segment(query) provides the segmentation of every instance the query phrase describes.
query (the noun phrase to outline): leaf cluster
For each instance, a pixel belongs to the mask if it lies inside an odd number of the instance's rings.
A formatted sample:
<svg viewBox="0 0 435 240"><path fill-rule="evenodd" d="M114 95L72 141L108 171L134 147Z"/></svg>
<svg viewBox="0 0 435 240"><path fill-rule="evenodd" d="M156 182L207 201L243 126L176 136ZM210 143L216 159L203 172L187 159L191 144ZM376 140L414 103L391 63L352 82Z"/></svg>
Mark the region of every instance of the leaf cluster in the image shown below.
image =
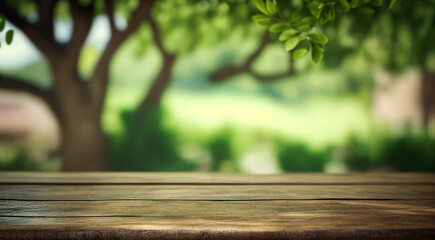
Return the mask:
<svg viewBox="0 0 435 240"><path fill-rule="evenodd" d="M289 5L287 1L271 0L252 0L252 2L261 13L253 16L255 22L268 28L270 32L279 34L279 40L285 42L285 47L286 51L291 51L293 60L299 60L311 52L311 57L314 63L322 61L324 49L328 41L328 37L322 33L313 30L335 20L338 14L344 14L355 11L365 14L370 15L375 13L374 8L382 6L385 2L382 0L305 0L297 7ZM393 7L397 0L389 0L389 8Z"/></svg>

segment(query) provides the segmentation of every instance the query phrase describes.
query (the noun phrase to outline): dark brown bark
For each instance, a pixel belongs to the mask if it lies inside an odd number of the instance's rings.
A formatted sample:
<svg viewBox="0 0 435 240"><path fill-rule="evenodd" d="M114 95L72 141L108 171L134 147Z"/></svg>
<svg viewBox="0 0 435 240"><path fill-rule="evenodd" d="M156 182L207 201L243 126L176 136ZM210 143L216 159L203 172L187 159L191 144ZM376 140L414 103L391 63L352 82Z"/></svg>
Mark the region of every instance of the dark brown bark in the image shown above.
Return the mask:
<svg viewBox="0 0 435 240"><path fill-rule="evenodd" d="M102 55L100 60L91 78L94 80L90 82L90 91L92 92L93 100L97 105L96 107L101 114L103 106L104 100L106 95L106 91L108 80L108 71L111 59L112 59L113 55L118 48L131 34L135 32L140 25L144 17L150 14L150 12L155 1L153 0L145 0L143 1L139 1L139 5L137 9L133 12L131 16L126 29L122 31L117 30L113 32L108 44ZM110 29L114 30L116 29L114 26ZM108 11L106 8L106 11L110 13L110 8Z"/></svg>
<svg viewBox="0 0 435 240"><path fill-rule="evenodd" d="M143 98L141 102L138 106L136 110L137 113L142 112L149 108L158 107L161 101L163 95L170 83L172 75L173 67L176 59L176 55L168 52L164 46L162 41L160 32L157 24L151 15L149 11L145 18L149 24L152 34L153 40L162 57L162 66L159 73L154 80L147 94Z"/></svg>
<svg viewBox="0 0 435 240"><path fill-rule="evenodd" d="M101 121L100 116L90 102L90 98L81 98L80 94L76 94L72 92L64 92L63 100L64 104L62 108L64 117L61 123L62 139L61 150L63 162L62 169L64 171L100 171L108 169L107 152L107 148L108 146L106 137L103 132L101 126Z"/></svg>
<svg viewBox="0 0 435 240"><path fill-rule="evenodd" d="M262 53L269 43L270 42L269 37L269 33L267 30L263 35L259 45L257 49L250 55L248 57L245 61L241 66L225 66L211 74L211 82L221 82L238 75L244 73L250 74L255 78L260 81L272 81L276 80L293 75L294 75L293 61L289 55L290 59L289 62L290 62L288 70L285 72L277 74L262 74L256 73L253 69L253 64L258 58Z"/></svg>
<svg viewBox="0 0 435 240"><path fill-rule="evenodd" d="M164 92L170 84L172 73L173 66L176 59L175 55L170 55L166 56L163 56L163 65L158 75L154 80L148 92L138 107L138 111L142 111L146 109L151 107L155 107L159 106L162 97Z"/></svg>
<svg viewBox="0 0 435 240"><path fill-rule="evenodd" d="M109 21L109 23L112 35L116 33L118 31L116 27L114 17L115 17L114 10L114 4L112 0L106 0L104 1L106 14Z"/></svg>
<svg viewBox="0 0 435 240"><path fill-rule="evenodd" d="M429 126L431 122L435 116L435 73L433 72L431 73L426 71L422 73L422 112L423 122L422 122L424 129L428 130Z"/></svg>
<svg viewBox="0 0 435 240"><path fill-rule="evenodd" d="M53 78L58 82L54 88L56 97L62 117L60 122L61 130L61 145L62 167L62 171L102 171L108 169L107 153L107 139L102 131L100 115L92 102L92 98L87 85L76 76L70 74L70 67L59 59L58 67L53 70Z"/></svg>

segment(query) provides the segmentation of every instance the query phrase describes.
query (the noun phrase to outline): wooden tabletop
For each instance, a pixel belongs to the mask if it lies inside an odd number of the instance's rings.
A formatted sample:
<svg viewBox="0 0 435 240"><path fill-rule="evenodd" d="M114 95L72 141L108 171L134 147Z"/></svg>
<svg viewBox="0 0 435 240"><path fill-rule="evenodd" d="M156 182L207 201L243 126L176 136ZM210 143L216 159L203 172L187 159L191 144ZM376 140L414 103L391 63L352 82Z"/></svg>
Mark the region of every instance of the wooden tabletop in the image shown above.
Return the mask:
<svg viewBox="0 0 435 240"><path fill-rule="evenodd" d="M256 175L243 175L200 173L44 173L0 172L0 239L435 239L435 174L416 174L380 173L330 175L320 174Z"/></svg>

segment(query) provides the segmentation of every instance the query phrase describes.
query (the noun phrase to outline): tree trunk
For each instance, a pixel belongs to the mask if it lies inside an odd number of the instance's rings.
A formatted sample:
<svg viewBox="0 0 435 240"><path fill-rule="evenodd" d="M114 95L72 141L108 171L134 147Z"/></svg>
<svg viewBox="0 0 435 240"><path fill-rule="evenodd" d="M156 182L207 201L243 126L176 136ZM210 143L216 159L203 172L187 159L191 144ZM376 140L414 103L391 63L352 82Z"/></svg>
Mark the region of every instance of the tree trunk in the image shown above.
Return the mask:
<svg viewBox="0 0 435 240"><path fill-rule="evenodd" d="M435 73L427 72L428 71L423 71L422 76L422 104L423 126L427 133L428 132L431 120L431 119L435 114Z"/></svg>
<svg viewBox="0 0 435 240"><path fill-rule="evenodd" d="M107 140L101 128L100 119L96 119L91 117L86 117L93 115L90 113L85 113L90 110L84 111L80 109L76 109L78 116L74 120L64 124L62 131L62 158L63 162L62 169L64 171L102 171L107 170L108 166L107 155Z"/></svg>
<svg viewBox="0 0 435 240"><path fill-rule="evenodd" d="M61 138L62 142L61 146L62 168L63 171L103 171L108 169L107 148L108 142L102 130L101 123L101 109L103 105L93 97L95 94L91 92L88 82L84 82L76 75L71 73L71 69L67 67L63 68L59 67L54 70L53 78L55 83L54 88L55 97L59 106L60 114L59 118L61 129ZM68 64L59 64L59 66L68 66ZM95 79L90 80L95 82Z"/></svg>

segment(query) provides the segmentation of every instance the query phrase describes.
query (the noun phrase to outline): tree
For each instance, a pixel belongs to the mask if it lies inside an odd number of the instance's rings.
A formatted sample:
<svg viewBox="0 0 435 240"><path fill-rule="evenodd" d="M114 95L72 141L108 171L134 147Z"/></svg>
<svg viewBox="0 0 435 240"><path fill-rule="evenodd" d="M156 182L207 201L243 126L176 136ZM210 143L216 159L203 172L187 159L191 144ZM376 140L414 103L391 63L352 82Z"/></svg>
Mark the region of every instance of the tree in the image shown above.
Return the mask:
<svg viewBox="0 0 435 240"><path fill-rule="evenodd" d="M143 19L149 17L154 0L139 1L137 7L132 12L127 26L123 31L117 28L114 19L114 0L105 0L102 9L98 9L97 1L82 1L68 0L67 3L74 27L71 39L68 43L55 42L53 25L56 19L55 8L62 1L54 0L43 0L23 1L0 1L0 11L6 18L23 32L45 57L50 65L53 81L52 87L48 90L41 89L20 79L4 76L0 76L0 88L28 92L41 98L48 104L60 123L62 139L61 151L63 164L62 169L66 171L76 171L81 170L92 171L105 170L108 166L106 155L107 141L101 127L101 114L104 104L109 77L108 72L111 60L116 51L128 37L136 31ZM92 25L94 17L98 14L97 10L104 11L109 20L111 31L111 36L92 75L89 79L83 79L79 76L77 68L81 50ZM38 18L36 22L30 22L20 11L23 5L34 5Z"/></svg>

